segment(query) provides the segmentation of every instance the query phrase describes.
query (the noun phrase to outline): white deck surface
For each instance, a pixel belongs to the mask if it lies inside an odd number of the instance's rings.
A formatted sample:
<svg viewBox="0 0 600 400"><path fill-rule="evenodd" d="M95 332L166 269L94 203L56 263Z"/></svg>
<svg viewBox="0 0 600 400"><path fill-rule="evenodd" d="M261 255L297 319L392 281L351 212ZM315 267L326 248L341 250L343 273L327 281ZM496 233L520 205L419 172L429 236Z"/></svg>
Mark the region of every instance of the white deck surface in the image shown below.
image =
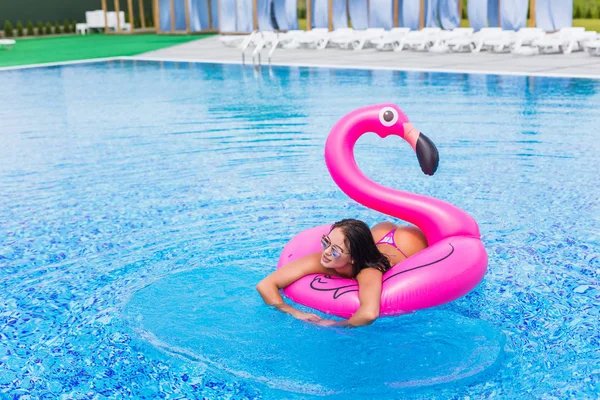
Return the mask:
<svg viewBox="0 0 600 400"><path fill-rule="evenodd" d="M525 56L519 56L508 53L496 54L488 52L472 53L434 53L409 51L395 52L391 51L383 52L372 49L364 49L359 51L330 48L324 50L308 49L287 49L277 48L272 59L272 65L321 66L355 68L373 68L410 70L530 75L539 76L562 76L595 78L600 79L600 57L592 57L586 52L581 51L568 54L560 54ZM163 60L209 62L242 63L241 51L236 48L225 47L216 36L206 38L143 54L135 58ZM267 58L268 50L263 50L262 55L262 65L268 65ZM251 53L252 49L247 50L246 63L252 65Z"/></svg>

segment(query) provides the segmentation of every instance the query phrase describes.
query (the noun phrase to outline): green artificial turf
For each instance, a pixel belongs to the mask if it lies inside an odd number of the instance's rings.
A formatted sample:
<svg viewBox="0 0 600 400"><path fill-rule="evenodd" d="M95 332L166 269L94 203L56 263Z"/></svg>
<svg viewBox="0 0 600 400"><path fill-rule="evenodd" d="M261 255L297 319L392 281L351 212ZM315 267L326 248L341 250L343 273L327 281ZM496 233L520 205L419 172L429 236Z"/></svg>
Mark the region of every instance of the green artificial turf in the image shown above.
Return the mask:
<svg viewBox="0 0 600 400"><path fill-rule="evenodd" d="M154 35L150 34L142 35L112 35L95 34L82 36L67 36L39 38L16 39L16 43L12 50L0 49L0 67L89 59L97 58L135 55L195 40L210 35L174 36Z"/></svg>

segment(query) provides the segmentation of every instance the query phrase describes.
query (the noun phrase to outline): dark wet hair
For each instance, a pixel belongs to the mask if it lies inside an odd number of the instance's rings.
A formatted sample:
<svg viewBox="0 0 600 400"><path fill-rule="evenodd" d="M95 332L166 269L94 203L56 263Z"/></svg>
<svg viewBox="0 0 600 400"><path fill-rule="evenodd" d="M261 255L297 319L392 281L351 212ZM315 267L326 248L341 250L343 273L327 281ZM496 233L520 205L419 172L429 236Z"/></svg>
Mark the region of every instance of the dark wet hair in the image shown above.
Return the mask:
<svg viewBox="0 0 600 400"><path fill-rule="evenodd" d="M331 227L330 232L336 228L340 228L345 237L345 244L350 253L351 257L354 262L352 265L352 271L354 279L358 275L361 270L365 268L375 268L384 273L391 268L390 262L388 258L380 252L375 243L370 230L366 223L355 219L344 219L334 223Z"/></svg>

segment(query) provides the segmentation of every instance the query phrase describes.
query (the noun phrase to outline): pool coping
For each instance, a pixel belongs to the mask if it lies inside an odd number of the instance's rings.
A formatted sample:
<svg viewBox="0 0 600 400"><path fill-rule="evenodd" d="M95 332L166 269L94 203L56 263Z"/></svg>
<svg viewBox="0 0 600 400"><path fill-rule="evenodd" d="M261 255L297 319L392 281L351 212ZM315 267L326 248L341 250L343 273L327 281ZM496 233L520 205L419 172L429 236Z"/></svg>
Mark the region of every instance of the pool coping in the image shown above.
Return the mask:
<svg viewBox="0 0 600 400"><path fill-rule="evenodd" d="M600 74L596 75L577 74L577 75L556 73L480 70L432 68L402 67L376 66L344 65L311 63L307 62L293 62L279 63L275 62L259 66L238 61L211 59L191 59L171 57L151 57L141 55L137 56L120 56L90 59L34 64L29 64L5 67L0 67L0 72L5 71L49 67L55 66L70 65L126 60L135 61L170 62L192 63L205 64L214 64L245 65L250 68L263 69L271 66L284 67L301 67L316 68L339 69L374 70L415 72L484 75L538 77L561 78L588 79L600 80Z"/></svg>
<svg viewBox="0 0 600 400"><path fill-rule="evenodd" d="M14 66L0 67L0 71L6 71L24 69L39 68L56 66L69 65L91 63L95 63L99 62L112 61L123 57L119 56L116 57L109 57L79 60L63 61L47 63L32 64L28 64L18 65Z"/></svg>

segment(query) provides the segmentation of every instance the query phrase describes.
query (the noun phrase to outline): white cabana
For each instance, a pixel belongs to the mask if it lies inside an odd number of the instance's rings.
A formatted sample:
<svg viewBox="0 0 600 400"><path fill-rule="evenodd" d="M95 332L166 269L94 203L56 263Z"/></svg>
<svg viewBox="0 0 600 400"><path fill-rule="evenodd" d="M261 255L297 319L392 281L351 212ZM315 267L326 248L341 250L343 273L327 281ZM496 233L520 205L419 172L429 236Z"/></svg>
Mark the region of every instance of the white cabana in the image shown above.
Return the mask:
<svg viewBox="0 0 600 400"><path fill-rule="evenodd" d="M297 0L273 0L273 13L279 30L298 30L298 25Z"/></svg>
<svg viewBox="0 0 600 400"><path fill-rule="evenodd" d="M536 26L546 31L556 31L562 28L568 27L572 27L573 23L573 0L537 0L535 3L535 12Z"/></svg>
<svg viewBox="0 0 600 400"><path fill-rule="evenodd" d="M468 5L469 24L477 31L485 27L501 27L506 30L517 30L526 27L528 4L529 0L469 0Z"/></svg>
<svg viewBox="0 0 600 400"><path fill-rule="evenodd" d="M446 30L451 30L461 26L462 3L461 5L462 0L443 0L439 1L438 10L438 15L440 23L442 28Z"/></svg>
<svg viewBox="0 0 600 400"><path fill-rule="evenodd" d="M187 34L191 33L212 32L218 29L218 0L155 0L154 6L158 17L157 25L159 33L182 33Z"/></svg>
<svg viewBox="0 0 600 400"><path fill-rule="evenodd" d="M394 27L394 0L369 0L369 27L376 28L383 28L388 30Z"/></svg>
<svg viewBox="0 0 600 400"><path fill-rule="evenodd" d="M272 0L219 0L219 25L221 33L249 33L255 30L260 30L269 31L274 29L271 17Z"/></svg>
<svg viewBox="0 0 600 400"><path fill-rule="evenodd" d="M370 0L348 0L348 10L353 29L361 30L369 28Z"/></svg>
<svg viewBox="0 0 600 400"><path fill-rule="evenodd" d="M444 29L450 30L460 26L460 17L462 10L460 1L456 0L403 0L401 7L401 26L408 27L414 30L426 27L438 27L438 21L440 21Z"/></svg>
<svg viewBox="0 0 600 400"><path fill-rule="evenodd" d="M254 11L256 7L254 0L219 0L219 25L221 33L248 33L258 28L258 18Z"/></svg>
<svg viewBox="0 0 600 400"><path fill-rule="evenodd" d="M348 27L348 16L346 6L346 0L307 0L307 29L318 28L328 28L329 30L333 30Z"/></svg>
<svg viewBox="0 0 600 400"><path fill-rule="evenodd" d="M390 29L398 25L394 20L395 6L396 8L399 0L349 0L348 6L349 10L350 20L354 29L381 28Z"/></svg>
<svg viewBox="0 0 600 400"><path fill-rule="evenodd" d="M500 25L505 30L512 30L516 31L527 26L527 13L529 0L500 0Z"/></svg>
<svg viewBox="0 0 600 400"><path fill-rule="evenodd" d="M420 19L421 21L420 13L422 0L403 0L401 10L402 17L402 21L401 26L408 27L412 30L420 29L419 28L421 24Z"/></svg>
<svg viewBox="0 0 600 400"><path fill-rule="evenodd" d="M257 30L263 31L282 30L294 30L298 29L297 0L219 0L219 23L221 33L247 33ZM307 8L311 6L307 4Z"/></svg>

